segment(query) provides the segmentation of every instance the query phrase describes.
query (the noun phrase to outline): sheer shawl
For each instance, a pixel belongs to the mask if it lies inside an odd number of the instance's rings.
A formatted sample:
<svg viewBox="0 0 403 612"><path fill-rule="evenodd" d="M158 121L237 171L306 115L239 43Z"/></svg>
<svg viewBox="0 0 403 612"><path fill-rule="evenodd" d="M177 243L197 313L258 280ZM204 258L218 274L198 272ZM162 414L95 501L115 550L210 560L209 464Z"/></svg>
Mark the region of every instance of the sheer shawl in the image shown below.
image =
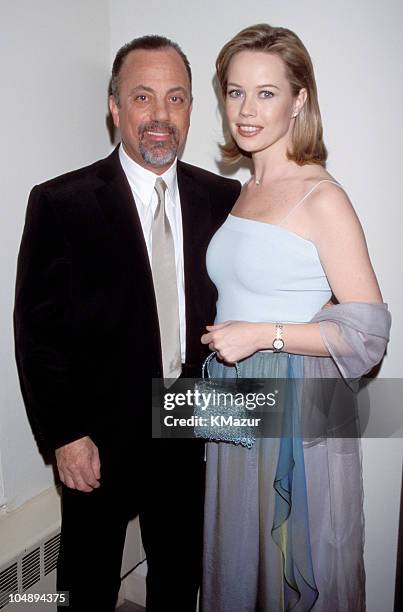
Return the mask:
<svg viewBox="0 0 403 612"><path fill-rule="evenodd" d="M360 612L365 610L365 573L363 560L364 540L363 490L362 479L362 460L359 422L355 391L359 389L359 379L373 369L383 358L389 338L391 317L387 304L346 303L324 308L313 317L312 322L319 323L321 335L331 358L313 357L304 357L304 379L301 396L301 426L303 433L303 442L312 556L316 582L319 586L319 595L313 610L327 612L331 601L331 609L337 611ZM314 383L319 379L323 380L322 384Z"/></svg>
<svg viewBox="0 0 403 612"><path fill-rule="evenodd" d="M315 315L310 322L319 324L322 337L332 359L316 357L305 357L305 376L313 378L342 376L347 382L360 378L367 373L380 362L385 352L389 336L391 321L391 316L386 303L375 304L359 302L336 304L329 308L324 308Z"/></svg>

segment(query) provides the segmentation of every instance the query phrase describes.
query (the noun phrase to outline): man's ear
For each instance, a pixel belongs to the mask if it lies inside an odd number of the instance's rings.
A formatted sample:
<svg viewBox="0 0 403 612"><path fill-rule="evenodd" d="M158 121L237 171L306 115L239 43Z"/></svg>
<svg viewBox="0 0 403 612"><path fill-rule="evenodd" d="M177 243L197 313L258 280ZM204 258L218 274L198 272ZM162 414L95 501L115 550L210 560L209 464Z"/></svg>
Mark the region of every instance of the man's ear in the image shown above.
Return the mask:
<svg viewBox="0 0 403 612"><path fill-rule="evenodd" d="M113 120L114 124L116 128L119 128L119 109L114 96L112 95L110 96L109 97L109 107Z"/></svg>

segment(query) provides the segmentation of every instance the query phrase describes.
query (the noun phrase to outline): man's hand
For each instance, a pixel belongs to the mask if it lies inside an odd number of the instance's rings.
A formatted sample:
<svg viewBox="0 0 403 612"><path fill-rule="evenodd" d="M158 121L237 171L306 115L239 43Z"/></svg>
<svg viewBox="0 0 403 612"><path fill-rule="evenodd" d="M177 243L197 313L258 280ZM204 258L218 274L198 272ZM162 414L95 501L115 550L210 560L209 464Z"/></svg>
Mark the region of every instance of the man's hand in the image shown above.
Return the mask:
<svg viewBox="0 0 403 612"><path fill-rule="evenodd" d="M55 453L57 461L57 465L61 481L68 487L74 489L85 492L91 492L95 488L100 487L100 462L98 448L91 439L90 437L86 436L56 449Z"/></svg>

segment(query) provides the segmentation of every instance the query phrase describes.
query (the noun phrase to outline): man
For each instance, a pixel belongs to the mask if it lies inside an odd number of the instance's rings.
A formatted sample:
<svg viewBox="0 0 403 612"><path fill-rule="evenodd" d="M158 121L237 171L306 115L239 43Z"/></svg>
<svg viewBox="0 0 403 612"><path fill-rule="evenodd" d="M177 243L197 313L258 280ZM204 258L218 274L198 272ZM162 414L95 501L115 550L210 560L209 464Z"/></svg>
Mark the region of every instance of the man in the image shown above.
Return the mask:
<svg viewBox="0 0 403 612"><path fill-rule="evenodd" d="M148 565L147 588L147 610L194 611L201 570L204 469L203 446L198 440L151 440L151 378L199 375L203 352L200 340L205 324L214 320L216 292L206 273L204 257L209 240L229 212L240 191L239 184L176 160L186 139L192 106L190 65L177 44L157 35L133 40L119 51L113 65L110 107L115 125L121 131L122 143L108 158L35 187L30 197L18 265L15 314L16 353L21 385L30 421L41 448L55 450L62 487L62 527L57 589L70 591L71 610L113 611L120 584L120 568L127 521L138 513Z"/></svg>

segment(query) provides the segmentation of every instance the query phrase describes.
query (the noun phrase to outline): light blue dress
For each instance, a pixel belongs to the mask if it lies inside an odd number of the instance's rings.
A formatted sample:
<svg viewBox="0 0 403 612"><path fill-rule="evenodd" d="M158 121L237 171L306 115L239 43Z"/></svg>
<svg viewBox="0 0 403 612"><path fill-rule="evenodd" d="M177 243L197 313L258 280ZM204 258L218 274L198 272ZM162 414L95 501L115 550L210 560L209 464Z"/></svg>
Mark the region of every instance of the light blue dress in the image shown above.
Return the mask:
<svg viewBox="0 0 403 612"><path fill-rule="evenodd" d="M217 313L216 321L236 320L256 322L272 321L297 323L309 321L331 297L331 291L314 244L280 225L275 225L229 215L227 219L211 240L207 253L207 269L211 279L218 289Z"/></svg>
<svg viewBox="0 0 403 612"><path fill-rule="evenodd" d="M306 480L303 441L298 435L285 439L258 439L252 449L221 442L207 443L207 461L203 587L203 612L268 612L351 609L342 607L330 607L322 583L330 569L324 566L322 572L315 566L323 556L321 550L321 535L315 534L316 550L312 553L310 529L314 512L309 512L309 487ZM331 290L314 244L281 226L230 215L212 239L207 252L207 270L218 291L216 323L231 320L262 322L304 323L309 321L331 297ZM299 378L303 376L303 356L261 351L239 362L241 378ZM213 360L210 370L213 377L233 377L235 369ZM294 432L298 430L298 413L288 416L295 420ZM318 530L323 528L324 522L318 518Z"/></svg>

